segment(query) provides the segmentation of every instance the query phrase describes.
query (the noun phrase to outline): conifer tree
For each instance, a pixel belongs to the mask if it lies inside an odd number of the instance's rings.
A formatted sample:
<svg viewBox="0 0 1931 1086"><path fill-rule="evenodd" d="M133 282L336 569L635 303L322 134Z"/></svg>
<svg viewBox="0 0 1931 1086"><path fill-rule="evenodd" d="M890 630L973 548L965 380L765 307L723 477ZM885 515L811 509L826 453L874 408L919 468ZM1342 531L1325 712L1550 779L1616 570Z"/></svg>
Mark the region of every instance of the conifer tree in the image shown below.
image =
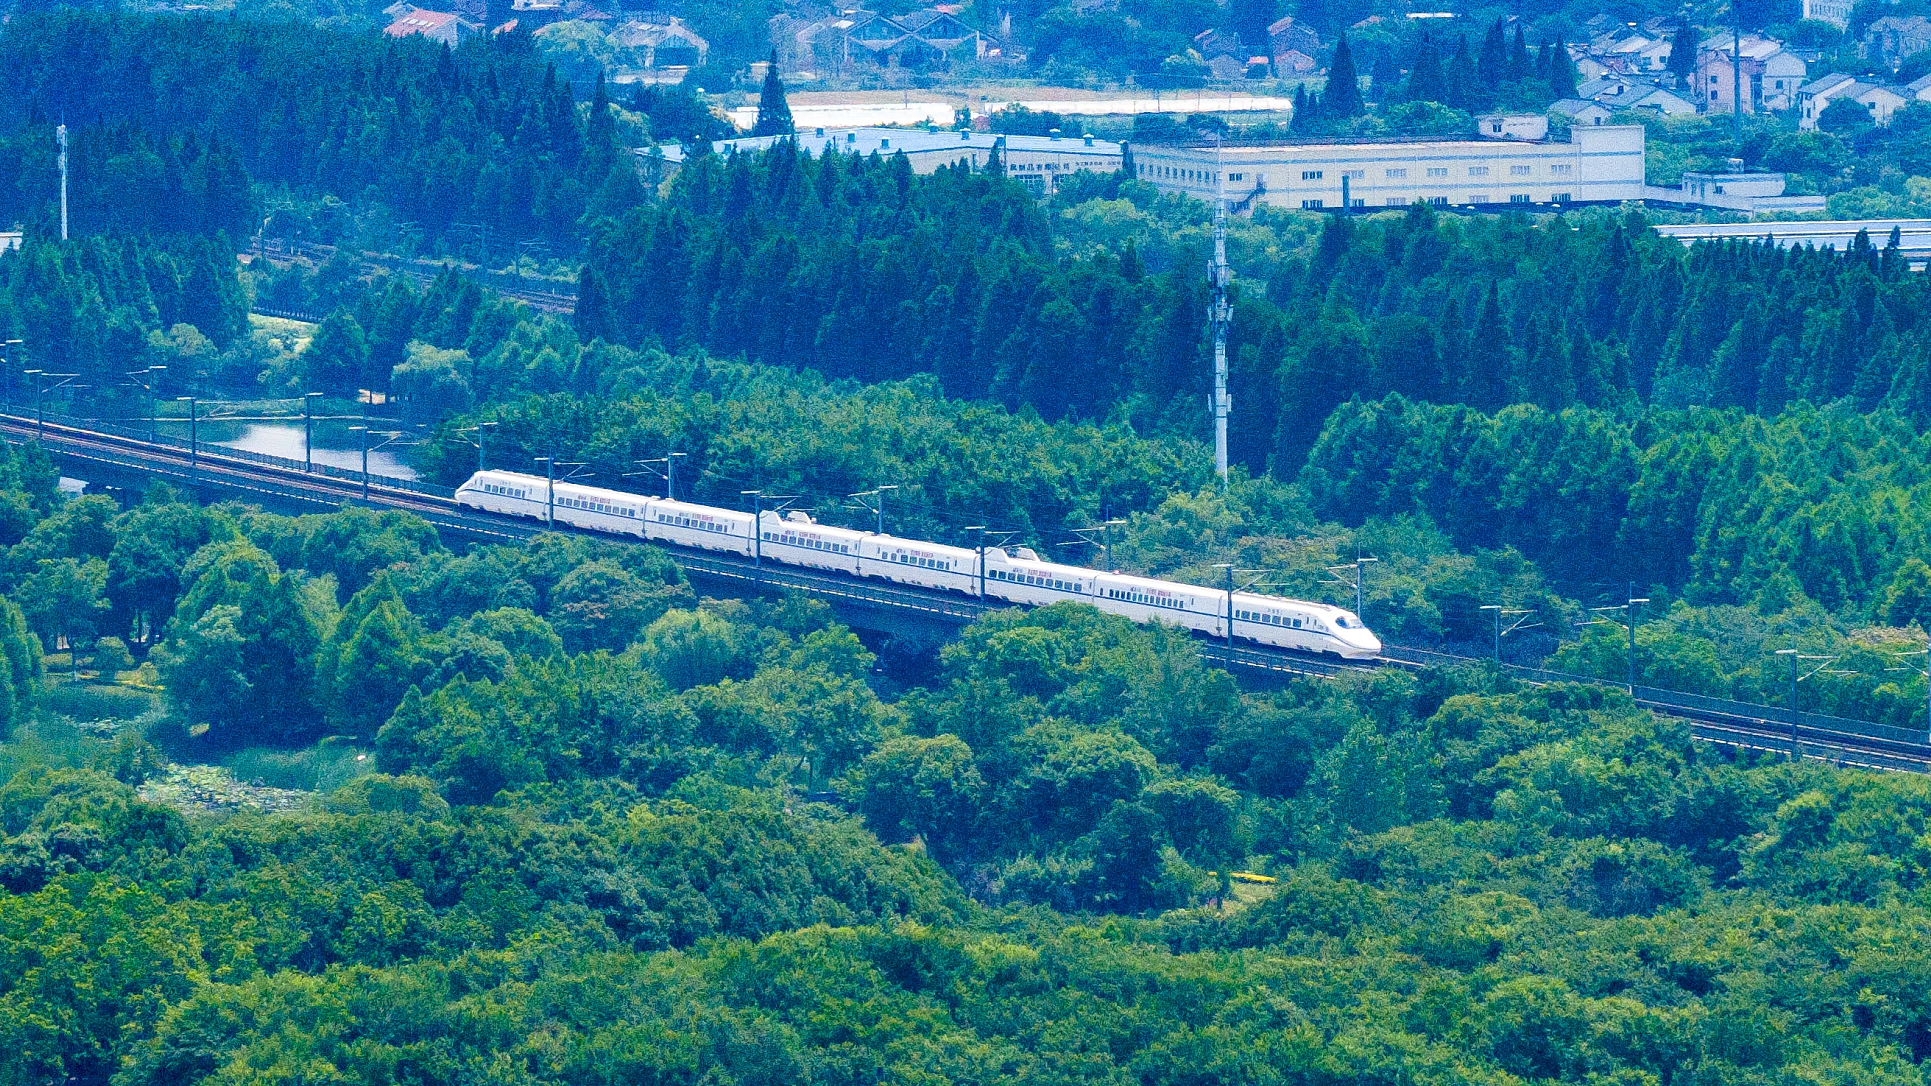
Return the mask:
<svg viewBox="0 0 1931 1086"><path fill-rule="evenodd" d="M1338 40L1331 63L1324 101L1327 114L1337 118L1348 118L1358 116L1366 109L1359 88L1359 79L1347 38L1344 33Z"/></svg>
<svg viewBox="0 0 1931 1086"><path fill-rule="evenodd" d="M1693 28L1685 22L1680 24L1673 39L1671 52L1667 67L1668 72L1677 77L1679 81L1690 79L1694 72L1696 63L1697 43Z"/></svg>
<svg viewBox="0 0 1931 1086"><path fill-rule="evenodd" d="M1372 68L1371 79L1371 92L1377 102L1385 102L1398 95L1401 76L1400 69L1391 49L1385 47L1378 51Z"/></svg>
<svg viewBox="0 0 1931 1086"><path fill-rule="evenodd" d="M795 126L780 76L775 50L771 51L760 97L756 122L752 136L789 135L794 133Z"/></svg>
<svg viewBox="0 0 1931 1086"><path fill-rule="evenodd" d="M1422 102L1426 101L1445 102L1447 95L1446 81L1440 52L1431 38L1424 36L1418 49L1416 58L1411 68L1405 97L1410 101Z"/></svg>
<svg viewBox="0 0 1931 1086"><path fill-rule="evenodd" d="M1518 21L1510 45L1504 72L1504 81L1508 83L1519 83L1531 75L1531 62L1528 54L1522 25Z"/></svg>
<svg viewBox="0 0 1931 1086"><path fill-rule="evenodd" d="M1547 78L1552 92L1557 99L1572 98L1576 97L1579 74L1565 42L1559 36L1549 49L1551 56Z"/></svg>
<svg viewBox="0 0 1931 1086"><path fill-rule="evenodd" d="M1466 36L1458 37L1457 49L1446 65L1445 77L1447 88L1446 103L1457 109L1473 111L1488 104L1488 95L1482 94L1473 59L1470 55Z"/></svg>
<svg viewBox="0 0 1931 1086"><path fill-rule="evenodd" d="M1491 92L1499 88L1503 80L1507 62L1507 48L1502 20L1498 18L1491 25L1485 35L1477 63L1477 73L1484 87Z"/></svg>

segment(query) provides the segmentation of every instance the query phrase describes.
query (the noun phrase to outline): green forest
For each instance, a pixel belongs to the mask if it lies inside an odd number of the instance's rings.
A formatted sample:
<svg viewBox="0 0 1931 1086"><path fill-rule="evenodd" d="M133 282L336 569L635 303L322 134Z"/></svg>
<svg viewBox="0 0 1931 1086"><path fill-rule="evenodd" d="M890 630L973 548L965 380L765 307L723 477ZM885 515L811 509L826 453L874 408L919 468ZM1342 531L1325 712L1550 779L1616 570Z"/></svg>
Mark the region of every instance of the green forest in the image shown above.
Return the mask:
<svg viewBox="0 0 1931 1086"><path fill-rule="evenodd" d="M0 1080L0 1084L1110 1084L1574 1083L1595 1086L1921 1083L1930 1047L1931 783L1705 743L1606 684L1521 682L1487 661L1276 682L1235 680L1192 638L1073 605L989 614L940 645L857 630L803 596L708 597L664 550L569 534L466 547L411 515L357 506L300 516L155 485L76 495L31 442L0 456ZM994 171L914 175L904 159L700 154L659 185L630 156L660 138L699 143L724 123L687 87L573 88L521 34L451 48L290 21L57 10L0 22L0 225L21 222L21 248L0 254L0 396L15 409L183 429L186 396L263 411L379 399L431 484L563 456L601 485L647 490L637 462L679 453L678 496L733 507L761 487L834 524L872 524L850 495L889 484L888 530L957 543L978 523L1065 560L1217 584L1224 564L1267 573L1266 591L1354 604L1330 568L1370 555L1363 616L1389 643L1609 677L1671 689L1783 704L1788 648L1831 661L1802 680L1803 709L1923 730L1931 604L1931 289L1882 235L1842 255L1660 239L1636 208L1468 217L1419 209L1345 218L1264 209L1233 221L1233 477L1219 487L1206 438L1211 346L1203 332L1212 210L1116 176L1077 176L1044 202ZM578 290L574 313L538 312L480 274L535 246ZM73 238L59 240L52 125L70 126ZM449 259L432 277L397 271L401 252ZM1633 629L1592 608L1647 596ZM332 246L292 258L267 242ZM1521 615L1505 638L1488 606Z"/></svg>

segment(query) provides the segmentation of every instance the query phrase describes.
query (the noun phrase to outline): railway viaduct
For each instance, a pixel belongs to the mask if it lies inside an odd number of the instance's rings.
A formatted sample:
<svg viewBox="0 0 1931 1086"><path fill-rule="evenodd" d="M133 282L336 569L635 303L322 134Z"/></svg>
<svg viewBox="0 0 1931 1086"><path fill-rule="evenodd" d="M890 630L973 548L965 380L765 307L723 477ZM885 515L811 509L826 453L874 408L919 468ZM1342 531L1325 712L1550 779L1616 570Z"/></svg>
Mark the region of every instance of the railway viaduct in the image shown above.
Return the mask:
<svg viewBox="0 0 1931 1086"><path fill-rule="evenodd" d="M322 512L354 505L411 512L433 525L446 540L476 543L518 543L547 530L540 524L459 507L449 497L401 480L379 478L215 447L194 448L94 428L72 420L46 421L0 413L0 437L15 443L38 442L69 475L109 489L141 490L157 479L206 499L235 499L289 513ZM1005 607L951 594L876 583L674 547L668 548L693 584L720 596L794 592L825 601L845 624L919 645L936 645L988 612ZM1700 697L1638 686L1631 693L1640 706L1687 720L1697 739L1734 748L1787 753L1880 770L1931 772L1931 747L1924 734L1866 722L1790 712L1781 708ZM1391 647L1382 661L1345 663L1281 649L1205 644L1202 657L1251 683L1274 684L1304 676L1329 676L1383 666L1410 668L1480 664L1465 658ZM1532 682L1596 681L1511 666L1504 669L1513 677Z"/></svg>

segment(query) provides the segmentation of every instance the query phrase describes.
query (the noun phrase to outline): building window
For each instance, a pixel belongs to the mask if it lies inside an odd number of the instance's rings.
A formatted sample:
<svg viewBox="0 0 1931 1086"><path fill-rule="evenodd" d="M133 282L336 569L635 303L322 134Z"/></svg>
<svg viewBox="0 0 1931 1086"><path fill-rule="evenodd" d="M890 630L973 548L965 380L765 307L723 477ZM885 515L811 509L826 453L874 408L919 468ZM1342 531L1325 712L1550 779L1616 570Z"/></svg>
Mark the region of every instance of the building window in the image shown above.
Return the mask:
<svg viewBox="0 0 1931 1086"><path fill-rule="evenodd" d="M1302 180L1321 180L1324 174L1319 170L1304 170L1302 173Z"/></svg>
<svg viewBox="0 0 1931 1086"><path fill-rule="evenodd" d="M1572 170L1572 166L1568 164L1555 164L1550 167L1552 175L1559 176L1567 176L1571 174Z"/></svg>
<svg viewBox="0 0 1931 1086"><path fill-rule="evenodd" d="M1319 199L1309 199L1300 201L1302 210L1319 210L1323 208L1324 204L1323 200Z"/></svg>
<svg viewBox="0 0 1931 1086"><path fill-rule="evenodd" d="M1525 165L1516 165L1510 167L1510 172L1511 176L1529 176L1532 171L1532 167Z"/></svg>
<svg viewBox="0 0 1931 1086"><path fill-rule="evenodd" d="M1485 166L1475 166L1468 169L1469 176L1474 177L1486 177L1489 173L1489 168Z"/></svg>
<svg viewBox="0 0 1931 1086"><path fill-rule="evenodd" d="M1243 173L1234 172L1227 175L1229 181L1241 181L1244 177Z"/></svg>
<svg viewBox="0 0 1931 1086"><path fill-rule="evenodd" d="M1357 208L1363 208L1366 206L1366 202L1365 198L1351 198L1350 206Z"/></svg>
<svg viewBox="0 0 1931 1086"><path fill-rule="evenodd" d="M1552 203L1559 204L1568 204L1571 200L1571 195L1568 193L1554 193L1551 198Z"/></svg>
<svg viewBox="0 0 1931 1086"><path fill-rule="evenodd" d="M1361 180L1365 179L1366 173L1366 169L1358 169L1356 170L1344 171L1342 176L1350 179Z"/></svg>
<svg viewBox="0 0 1931 1086"><path fill-rule="evenodd" d="M1482 205L1489 203L1488 197L1484 194L1472 194L1469 198L1469 204Z"/></svg>
<svg viewBox="0 0 1931 1086"><path fill-rule="evenodd" d="M1386 177L1389 179L1405 179L1408 171L1404 168L1392 168L1386 170Z"/></svg>
<svg viewBox="0 0 1931 1086"><path fill-rule="evenodd" d="M1527 204L1531 202L1531 198L1529 194L1511 194L1508 201L1512 204Z"/></svg>
<svg viewBox="0 0 1931 1086"><path fill-rule="evenodd" d="M1449 202L1447 197L1443 196L1436 196L1428 199L1427 202L1430 206L1439 207L1447 207Z"/></svg>
<svg viewBox="0 0 1931 1086"><path fill-rule="evenodd" d="M1406 202L1402 197L1387 197L1385 201L1387 207L1400 207L1405 206Z"/></svg>
<svg viewBox="0 0 1931 1086"><path fill-rule="evenodd" d="M1449 170L1445 167L1432 167L1427 169L1427 176L1431 178L1446 178Z"/></svg>

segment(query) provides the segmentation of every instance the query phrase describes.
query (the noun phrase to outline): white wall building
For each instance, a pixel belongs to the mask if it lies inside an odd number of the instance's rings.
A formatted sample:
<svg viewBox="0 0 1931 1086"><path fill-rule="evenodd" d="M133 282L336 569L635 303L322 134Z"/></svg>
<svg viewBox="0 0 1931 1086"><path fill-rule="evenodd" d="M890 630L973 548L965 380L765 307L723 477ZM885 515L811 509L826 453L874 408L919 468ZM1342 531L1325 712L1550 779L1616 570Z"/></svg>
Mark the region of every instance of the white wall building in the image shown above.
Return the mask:
<svg viewBox="0 0 1931 1086"><path fill-rule="evenodd" d="M795 139L801 151L814 156L828 151L862 156L876 153L885 158L903 153L915 174L931 174L942 168L964 163L975 170L985 167L996 147L1006 175L1027 185L1039 196L1056 192L1059 179L1079 171L1110 172L1119 170L1122 156L1120 143L1082 137L1001 135L969 131L874 128L807 128L790 137L749 137L715 142L717 154L762 150L782 139Z"/></svg>
<svg viewBox="0 0 1931 1086"><path fill-rule="evenodd" d="M1841 30L1847 28L1850 15L1854 6L1853 0L1801 0L1801 17L1830 23Z"/></svg>
<svg viewBox="0 0 1931 1086"><path fill-rule="evenodd" d="M1349 205L1358 209L1405 207L1418 201L1436 206L1536 205L1619 202L1644 198L1644 128L1636 125L1574 126L1569 142L1529 142L1482 140L1419 140L1247 145L1136 146L1133 151L1138 177L1164 190L1212 200L1216 191L1216 168L1225 174L1228 197L1242 210L1260 203L1286 208L1333 209L1342 207L1344 181Z"/></svg>

